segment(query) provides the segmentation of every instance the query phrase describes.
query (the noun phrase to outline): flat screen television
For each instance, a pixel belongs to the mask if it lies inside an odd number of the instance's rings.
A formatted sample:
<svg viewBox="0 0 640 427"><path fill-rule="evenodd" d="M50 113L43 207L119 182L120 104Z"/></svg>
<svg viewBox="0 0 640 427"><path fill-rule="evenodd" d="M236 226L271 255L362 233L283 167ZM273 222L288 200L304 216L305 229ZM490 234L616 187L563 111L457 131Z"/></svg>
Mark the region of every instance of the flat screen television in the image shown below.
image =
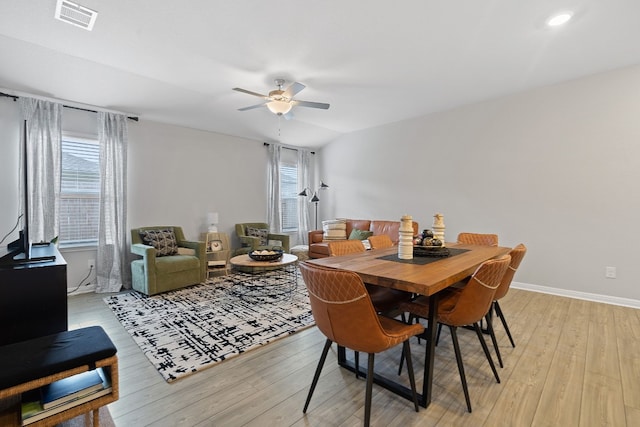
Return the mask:
<svg viewBox="0 0 640 427"><path fill-rule="evenodd" d="M22 205L22 220L23 228L19 232L19 238L7 245L8 253L0 258L0 264L17 264L55 260L55 255L48 251L40 251L36 254L33 253L29 235L29 205L28 201L29 195L28 177L27 134L27 121L24 119L22 131L22 149L24 154L22 157L23 164L22 165L23 192Z"/></svg>

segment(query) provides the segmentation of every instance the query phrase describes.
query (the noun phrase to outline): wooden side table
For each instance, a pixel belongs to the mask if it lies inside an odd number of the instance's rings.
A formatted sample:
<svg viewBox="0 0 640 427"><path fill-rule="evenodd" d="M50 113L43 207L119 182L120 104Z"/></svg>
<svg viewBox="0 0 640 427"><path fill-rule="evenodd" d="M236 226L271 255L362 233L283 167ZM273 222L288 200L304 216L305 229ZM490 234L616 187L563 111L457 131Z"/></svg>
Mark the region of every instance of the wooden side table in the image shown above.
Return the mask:
<svg viewBox="0 0 640 427"><path fill-rule="evenodd" d="M226 233L218 232L209 232L201 234L201 240L205 241L207 265L207 277L208 279L211 275L228 274L230 265L229 262L231 251L229 238Z"/></svg>

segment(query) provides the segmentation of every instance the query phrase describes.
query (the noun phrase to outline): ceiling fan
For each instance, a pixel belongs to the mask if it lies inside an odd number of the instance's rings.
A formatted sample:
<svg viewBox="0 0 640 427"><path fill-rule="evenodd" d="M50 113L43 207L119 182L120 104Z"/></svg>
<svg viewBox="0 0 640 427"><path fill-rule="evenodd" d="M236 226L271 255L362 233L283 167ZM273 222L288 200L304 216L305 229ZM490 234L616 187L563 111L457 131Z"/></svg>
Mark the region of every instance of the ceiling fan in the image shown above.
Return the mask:
<svg viewBox="0 0 640 427"><path fill-rule="evenodd" d="M295 106L299 106L323 109L328 109L330 105L326 103L312 102L293 99L296 94L303 90L306 86L298 82L292 83L287 89L283 90L282 88L286 80L278 78L275 82L279 89L271 90L268 95L261 94L241 88L233 88L233 90L241 92L258 97L263 98L263 102L258 104L238 109L238 111L245 111L265 106L273 113L279 116L283 116L288 120L294 117L291 109Z"/></svg>

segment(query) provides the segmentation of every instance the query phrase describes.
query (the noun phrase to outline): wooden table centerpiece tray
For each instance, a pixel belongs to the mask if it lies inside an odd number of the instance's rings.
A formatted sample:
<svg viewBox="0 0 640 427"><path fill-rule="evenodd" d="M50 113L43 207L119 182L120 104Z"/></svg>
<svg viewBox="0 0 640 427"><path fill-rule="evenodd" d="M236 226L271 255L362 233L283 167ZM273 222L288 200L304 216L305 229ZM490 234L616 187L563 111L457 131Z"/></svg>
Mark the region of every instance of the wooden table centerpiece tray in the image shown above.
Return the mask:
<svg viewBox="0 0 640 427"><path fill-rule="evenodd" d="M447 257L451 254L448 248L441 246L426 246L414 245L413 248L413 255L417 257Z"/></svg>

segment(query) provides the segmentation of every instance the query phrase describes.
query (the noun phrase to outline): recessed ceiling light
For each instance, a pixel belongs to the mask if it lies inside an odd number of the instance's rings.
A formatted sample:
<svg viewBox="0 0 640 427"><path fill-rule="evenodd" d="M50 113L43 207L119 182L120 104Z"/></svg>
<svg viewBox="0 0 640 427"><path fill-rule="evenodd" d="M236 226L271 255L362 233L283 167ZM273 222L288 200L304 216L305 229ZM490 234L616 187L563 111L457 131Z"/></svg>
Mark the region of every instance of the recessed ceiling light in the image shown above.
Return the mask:
<svg viewBox="0 0 640 427"><path fill-rule="evenodd" d="M560 26L568 22L572 17L573 16L572 12L561 12L550 17L547 21L547 25L551 27L555 27Z"/></svg>

